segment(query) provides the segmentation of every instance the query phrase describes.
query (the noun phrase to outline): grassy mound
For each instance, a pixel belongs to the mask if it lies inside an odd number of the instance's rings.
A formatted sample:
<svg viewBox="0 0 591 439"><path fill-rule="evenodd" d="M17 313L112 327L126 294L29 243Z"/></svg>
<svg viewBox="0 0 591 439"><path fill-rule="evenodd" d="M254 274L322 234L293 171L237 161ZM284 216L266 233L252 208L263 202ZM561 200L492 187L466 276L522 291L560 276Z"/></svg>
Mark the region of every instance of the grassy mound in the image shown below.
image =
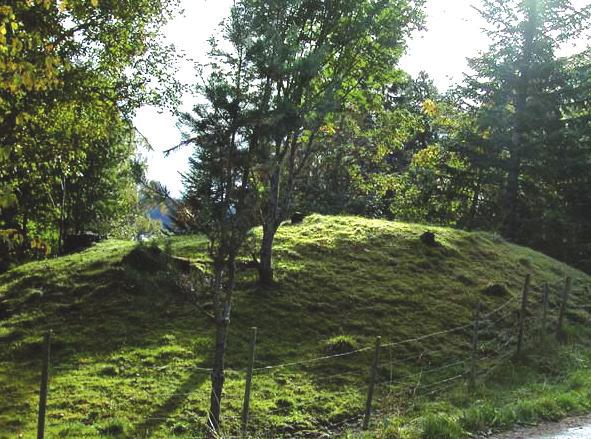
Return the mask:
<svg viewBox="0 0 591 439"><path fill-rule="evenodd" d="M471 323L475 303L482 301L485 313L514 298L504 321L490 323L505 326L514 319L525 273L532 274L532 301L539 301L542 282L555 284L566 276L574 277L577 286L591 284L590 277L539 253L505 242L496 235L350 217L311 216L302 225L281 227L276 242L276 287L261 290L256 283L256 272L248 263L241 264L229 339L224 409L224 427L230 434L238 430L251 326L260 328L252 401L252 430L263 436L301 434L315 435L331 431L362 412L374 338L381 335L386 345ZM49 437L202 437L209 398L208 368L211 356L213 328L207 294L186 294L193 287L179 261L189 261L203 280L207 260L205 240L199 237L178 237L160 246L164 251L137 249L133 243L109 241L76 255L22 265L0 276L0 437L31 436L35 430L38 383L40 374L43 331L53 329L54 337L47 426ZM440 336L384 348L378 372L379 381L395 381L469 356L470 327ZM589 317L582 288L574 289L568 312L568 334L583 334ZM385 413L400 412L403 399L380 394L375 405ZM439 415L446 421L457 414L434 414L422 419L423 430L433 429ZM438 246L426 245L420 238L427 230L434 233ZM555 311L559 298L553 293L549 304ZM471 413L471 424L478 424L480 412ZM334 354L338 357L309 362L305 361ZM383 431L395 430L390 424Z"/></svg>

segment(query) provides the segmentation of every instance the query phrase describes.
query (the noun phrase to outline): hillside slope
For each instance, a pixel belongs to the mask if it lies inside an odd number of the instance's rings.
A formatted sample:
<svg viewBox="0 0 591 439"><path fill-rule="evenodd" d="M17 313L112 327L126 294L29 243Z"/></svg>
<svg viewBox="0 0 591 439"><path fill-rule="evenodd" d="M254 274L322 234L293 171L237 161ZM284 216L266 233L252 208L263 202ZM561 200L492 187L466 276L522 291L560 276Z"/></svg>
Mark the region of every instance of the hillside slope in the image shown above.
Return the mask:
<svg viewBox="0 0 591 439"><path fill-rule="evenodd" d="M542 283L551 283L550 310L555 313L559 300L556 287L566 275L575 279L567 316L571 325L566 334L585 333L591 297L585 297L583 286L591 284L591 277L536 252L504 242L495 235L351 217L326 217L314 215L298 226L285 225L278 233L276 245L277 286L262 291L256 284L256 273L245 261L241 266L230 331L224 409L224 428L231 433L238 429L251 326L259 327L256 368L284 365L256 371L253 387L251 428L262 436L316 433L333 430L363 411L368 370L375 336L382 336L384 345L378 378L403 391L404 378L430 368L434 385L446 378L436 370L451 363L452 372L464 371L469 351L472 318L476 302L482 301L485 313L504 305L505 312L483 329L483 337L513 331L525 274L532 274L532 303L539 303ZM54 331L52 368L47 420L49 437L201 437L208 401L212 326L205 294L197 294L198 308L186 293L188 280L171 269L170 259L154 251L137 252L133 243L108 241L77 255L22 265L0 276L0 438L34 435L42 335L48 328ZM205 241L198 237L177 237L160 247L200 268L206 263ZM397 412L402 400L380 393L375 404L382 412ZM435 232L439 247L425 246L418 237L427 230ZM467 325L462 329L424 339L420 336ZM353 351L361 350L355 354L307 362L311 359ZM505 347L513 346L509 333Z"/></svg>

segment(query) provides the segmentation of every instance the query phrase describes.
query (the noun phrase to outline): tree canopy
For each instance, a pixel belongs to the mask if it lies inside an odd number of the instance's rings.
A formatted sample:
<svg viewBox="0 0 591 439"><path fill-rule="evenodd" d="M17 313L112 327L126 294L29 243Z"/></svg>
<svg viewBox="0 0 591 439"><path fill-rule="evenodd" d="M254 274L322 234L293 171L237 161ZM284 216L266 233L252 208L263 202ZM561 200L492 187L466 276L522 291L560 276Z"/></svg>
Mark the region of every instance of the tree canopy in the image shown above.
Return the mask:
<svg viewBox="0 0 591 439"><path fill-rule="evenodd" d="M16 0L4 2L0 9L0 226L20 230L26 241L30 231L55 241L60 249L65 234L89 231L103 233L134 203L135 193L133 178L135 170L136 134L130 122L136 108L144 104L172 104L179 85L168 75L174 67L175 52L159 36L160 29L177 8L176 0L152 1L148 0L104 1L93 0L31 1Z"/></svg>

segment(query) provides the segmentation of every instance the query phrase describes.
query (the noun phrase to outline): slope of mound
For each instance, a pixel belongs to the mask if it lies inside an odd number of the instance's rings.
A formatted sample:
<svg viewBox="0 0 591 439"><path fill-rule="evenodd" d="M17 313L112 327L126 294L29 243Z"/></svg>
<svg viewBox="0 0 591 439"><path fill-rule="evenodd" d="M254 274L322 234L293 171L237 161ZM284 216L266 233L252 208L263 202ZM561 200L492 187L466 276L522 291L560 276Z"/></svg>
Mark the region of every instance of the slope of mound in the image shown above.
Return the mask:
<svg viewBox="0 0 591 439"><path fill-rule="evenodd" d="M298 226L283 225L276 240L276 286L260 290L246 254L241 265L229 337L224 408L224 430L233 434L238 429L251 326L258 327L259 338L253 388L251 429L261 435L315 435L345 426L363 411L367 379L375 336L381 336L384 346L378 366L378 390L375 407L387 413L400 411L409 392L430 396L452 377L464 377L470 355L471 325L476 302L482 301L484 314L492 313L481 329L482 341L490 340L491 346L481 345L483 357L511 348L525 274L532 275L531 303L540 303L543 282L551 284L549 314L554 318L560 300L557 287L566 275L575 279L567 313L567 337L582 333L589 318L584 286L591 285L590 277L539 253L505 242L496 235L351 217L326 217L314 215ZM207 261L205 239L198 237L176 237L160 245L164 252L153 250L138 251L132 242L106 242L80 254L22 265L0 276L0 437L31 436L35 430L38 385L41 366L43 332L53 330L52 367L47 422L49 437L201 437L209 398L209 376L213 326L210 322L208 297L197 280L207 281L202 269ZM419 237L426 231L434 232L438 245L429 247ZM187 265L177 261L191 262L195 276L187 274ZM538 329L532 322L527 333L532 336ZM463 378L451 383L462 386ZM531 307L531 317L540 309Z"/></svg>

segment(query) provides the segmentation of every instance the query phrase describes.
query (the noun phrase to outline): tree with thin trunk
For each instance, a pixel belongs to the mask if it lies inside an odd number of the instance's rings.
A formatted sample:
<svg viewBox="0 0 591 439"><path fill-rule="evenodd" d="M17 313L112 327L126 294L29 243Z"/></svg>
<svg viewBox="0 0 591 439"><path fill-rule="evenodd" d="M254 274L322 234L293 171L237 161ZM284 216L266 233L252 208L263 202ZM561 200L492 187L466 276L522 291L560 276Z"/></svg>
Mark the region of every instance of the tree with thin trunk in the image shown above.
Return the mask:
<svg viewBox="0 0 591 439"><path fill-rule="evenodd" d="M405 38L410 31L421 24L423 0L341 0L333 2L310 0L236 0L232 8L232 18L224 24L222 38L236 49L232 57L217 48L211 53L216 59L209 67L226 73L239 72L243 105L238 110L245 128L244 140L248 145L251 170L249 176L256 187L259 209L258 223L262 225L262 239L257 257L260 284L269 285L273 283L273 244L278 227L291 215L297 183L309 177L309 166L325 146L319 139L328 128L330 115L346 110L347 99L354 94L363 95L364 89L381 87L399 73L395 68L405 46ZM191 136L179 146L194 142L198 136Z"/></svg>
<svg viewBox="0 0 591 439"><path fill-rule="evenodd" d="M208 434L213 437L220 433L221 425L221 404L224 384L225 354L231 314L232 298L236 282L236 259L248 233L256 224L257 200L252 175L252 150L248 141L250 132L245 120L249 104L247 90L244 86L244 30L237 25L243 15L235 7L224 28L224 34L230 43L231 48L224 52L214 45L211 54L212 60L219 59L224 62L210 64L211 73L205 84L198 89L206 103L195 106L192 114L182 114L181 122L190 130L184 143L194 145L194 153L190 160L190 171L184 176L185 190L181 209L195 231L203 233L208 237L211 262L210 290L213 304L213 320L215 327L215 340L211 381L212 385L208 421Z"/></svg>

